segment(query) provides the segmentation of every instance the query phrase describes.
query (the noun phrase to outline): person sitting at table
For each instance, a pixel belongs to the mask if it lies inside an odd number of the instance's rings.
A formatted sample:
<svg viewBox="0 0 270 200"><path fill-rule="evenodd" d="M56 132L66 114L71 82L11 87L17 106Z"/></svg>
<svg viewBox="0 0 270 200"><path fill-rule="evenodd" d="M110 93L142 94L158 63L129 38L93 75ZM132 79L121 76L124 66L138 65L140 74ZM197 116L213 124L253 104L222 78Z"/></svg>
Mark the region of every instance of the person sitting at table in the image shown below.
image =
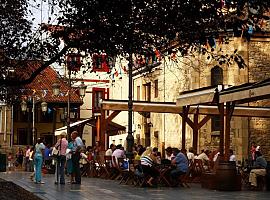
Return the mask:
<svg viewBox="0 0 270 200"><path fill-rule="evenodd" d="M172 148L171 147L167 147L165 150L165 159L170 160L171 161L174 156L172 152Z"/></svg>
<svg viewBox="0 0 270 200"><path fill-rule="evenodd" d="M118 165L118 158L125 158L125 153L123 149L122 151L122 145L120 144L118 144L112 154L112 157L115 157L115 159L112 159L112 163L113 167L117 167Z"/></svg>
<svg viewBox="0 0 270 200"><path fill-rule="evenodd" d="M250 170L249 181L250 182L252 187L257 187L257 176L265 176L266 174L267 161L265 159L260 151L256 151L255 154L256 159L253 166L251 172Z"/></svg>
<svg viewBox="0 0 270 200"><path fill-rule="evenodd" d="M234 162L232 161L236 162L236 155L235 157L234 153L232 149L229 149L229 161Z"/></svg>
<svg viewBox="0 0 270 200"><path fill-rule="evenodd" d="M112 143L110 146L110 148L105 152L105 156L112 156L112 154L116 148L115 144Z"/></svg>
<svg viewBox="0 0 270 200"><path fill-rule="evenodd" d="M196 159L198 159L202 160L203 168L206 170L210 169L209 168L209 152L210 154L209 150L206 150L203 152L199 155L198 155Z"/></svg>
<svg viewBox="0 0 270 200"><path fill-rule="evenodd" d="M194 162L194 158L195 158L193 147L190 147L189 150L188 154L187 152L187 157L189 161L190 162Z"/></svg>
<svg viewBox="0 0 270 200"><path fill-rule="evenodd" d="M140 160L143 153L146 149L143 147L141 148L139 148L138 153L135 157L134 160Z"/></svg>
<svg viewBox="0 0 270 200"><path fill-rule="evenodd" d="M187 173L188 169L188 160L185 154L178 149L176 148L172 151L174 151L175 157L171 162L171 164L176 166L177 167L170 172L170 177L172 185L173 186L177 186L178 184L178 178L182 175Z"/></svg>
<svg viewBox="0 0 270 200"><path fill-rule="evenodd" d="M141 159L141 166L144 174L149 175L150 177L148 181L147 179L147 183L150 187L151 186L153 185L152 181L158 177L160 173L159 174L159 170L154 167L154 165L157 161L156 160L155 152L154 154L151 147L147 147L144 153L142 154Z"/></svg>

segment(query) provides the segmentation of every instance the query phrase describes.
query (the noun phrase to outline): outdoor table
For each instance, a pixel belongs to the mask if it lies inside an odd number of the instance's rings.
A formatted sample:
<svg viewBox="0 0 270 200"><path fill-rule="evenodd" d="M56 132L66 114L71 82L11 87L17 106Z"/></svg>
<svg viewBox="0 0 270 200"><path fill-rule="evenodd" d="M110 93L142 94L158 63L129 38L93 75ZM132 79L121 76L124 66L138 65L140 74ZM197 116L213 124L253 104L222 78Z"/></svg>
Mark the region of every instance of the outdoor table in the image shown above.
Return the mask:
<svg viewBox="0 0 270 200"><path fill-rule="evenodd" d="M172 170L173 166L174 165L168 164L160 164L156 166L160 173L159 182L160 184L164 184L165 186L169 186L171 187L172 185L170 179L170 171Z"/></svg>

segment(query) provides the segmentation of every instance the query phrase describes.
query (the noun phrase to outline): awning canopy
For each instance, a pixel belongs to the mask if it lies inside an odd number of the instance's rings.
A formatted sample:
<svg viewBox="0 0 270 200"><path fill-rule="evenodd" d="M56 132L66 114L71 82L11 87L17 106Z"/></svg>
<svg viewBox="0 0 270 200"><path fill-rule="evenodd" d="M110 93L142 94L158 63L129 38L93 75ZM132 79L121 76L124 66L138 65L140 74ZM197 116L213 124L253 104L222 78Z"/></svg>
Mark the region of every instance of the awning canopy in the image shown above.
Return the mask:
<svg viewBox="0 0 270 200"><path fill-rule="evenodd" d="M126 129L126 127L111 121L112 122L109 122L107 129L109 135L113 135L117 134L118 131L125 131ZM75 122L70 124L70 127L83 126L87 124L88 125L94 127L96 127L96 122L98 121L94 118L90 118L88 119L87 119ZM55 130L55 136L59 136L63 131L67 132L67 126L66 126L59 128Z"/></svg>
<svg viewBox="0 0 270 200"><path fill-rule="evenodd" d="M95 119L93 118L89 118L91 119L87 119L80 121L75 122L70 124L70 127L80 126L82 125L89 124L90 126L94 126L95 128ZM59 128L55 130L55 136L56 136L60 135L63 131L67 132L67 126L65 126L60 128Z"/></svg>

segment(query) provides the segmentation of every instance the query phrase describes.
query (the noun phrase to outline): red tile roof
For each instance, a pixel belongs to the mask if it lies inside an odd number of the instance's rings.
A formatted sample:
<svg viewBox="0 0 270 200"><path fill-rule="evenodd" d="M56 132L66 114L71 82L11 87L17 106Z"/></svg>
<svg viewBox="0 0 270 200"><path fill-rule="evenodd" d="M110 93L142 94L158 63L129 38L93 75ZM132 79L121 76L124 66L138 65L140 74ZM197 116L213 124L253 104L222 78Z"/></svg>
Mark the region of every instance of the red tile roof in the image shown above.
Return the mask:
<svg viewBox="0 0 270 200"><path fill-rule="evenodd" d="M27 96L35 94L43 100L48 103L67 103L68 99L68 92L69 88L68 84L63 81L63 80L59 78L56 72L53 68L49 67L48 67L43 71L35 78L33 82L27 85L23 86L22 93ZM28 62L27 63L27 71L29 72L20 72L23 77L27 76L27 73L32 72L36 69L41 65L41 63L37 61L30 61ZM83 102L75 88L71 88L70 93L70 103L82 104ZM52 91L52 84L56 82L60 83L60 93L58 96L54 96Z"/></svg>

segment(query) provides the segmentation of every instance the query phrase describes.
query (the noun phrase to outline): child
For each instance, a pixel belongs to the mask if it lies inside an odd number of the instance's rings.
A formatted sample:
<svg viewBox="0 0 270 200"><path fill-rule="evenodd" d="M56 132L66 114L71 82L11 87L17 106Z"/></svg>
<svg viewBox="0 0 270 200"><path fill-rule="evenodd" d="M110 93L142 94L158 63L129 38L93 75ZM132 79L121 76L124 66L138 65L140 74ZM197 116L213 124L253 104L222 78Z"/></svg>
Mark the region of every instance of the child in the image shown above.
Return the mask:
<svg viewBox="0 0 270 200"><path fill-rule="evenodd" d="M66 162L67 168L67 174L70 175L71 179L70 178L70 183L73 183L74 181L73 170L72 161L71 157L72 159L72 152L73 144L74 143L70 142L68 143L68 147L66 151L66 156L67 164Z"/></svg>
<svg viewBox="0 0 270 200"><path fill-rule="evenodd" d="M8 158L8 169L10 172L13 168L13 157L12 153L9 153Z"/></svg>

